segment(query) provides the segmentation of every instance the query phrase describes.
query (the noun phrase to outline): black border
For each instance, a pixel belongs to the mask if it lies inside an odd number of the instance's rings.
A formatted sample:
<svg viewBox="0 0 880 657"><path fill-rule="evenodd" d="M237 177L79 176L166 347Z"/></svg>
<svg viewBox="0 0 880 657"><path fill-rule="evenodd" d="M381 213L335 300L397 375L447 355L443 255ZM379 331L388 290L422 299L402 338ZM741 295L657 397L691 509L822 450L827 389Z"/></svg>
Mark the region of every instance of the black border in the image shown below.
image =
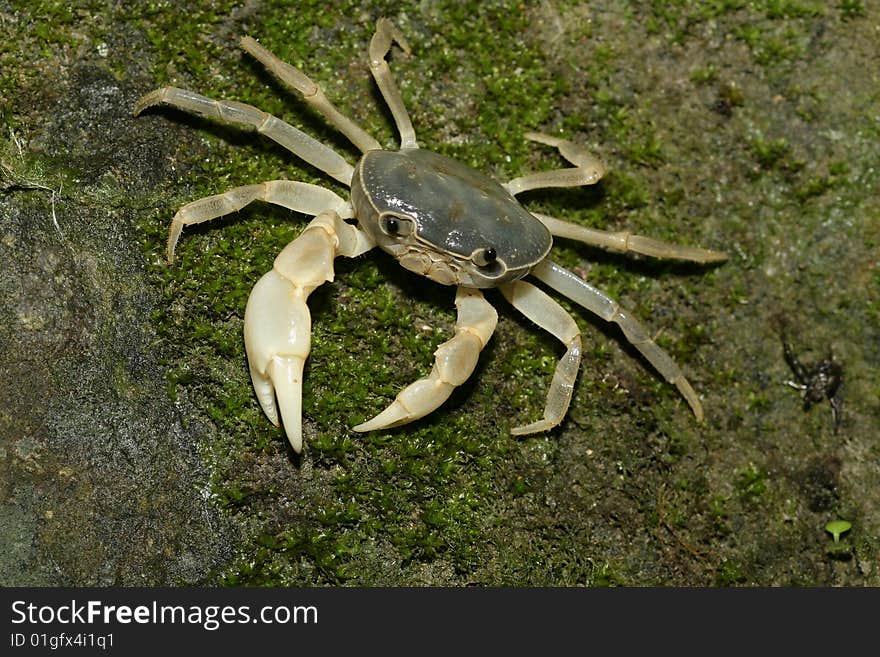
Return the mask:
<svg viewBox="0 0 880 657"><path fill-rule="evenodd" d="M597 650L667 652L697 654L743 650L750 654L800 650L832 656L862 646L859 635L864 634L870 645L876 645L875 629L880 589L706 589L418 588L307 588L297 589L217 588L0 588L3 628L1 654L156 654L156 650L180 651L189 647L218 654L238 654L258 648L289 655L317 649L324 655L346 650L417 653L455 650L544 654L564 652L588 654ZM13 613L13 601L52 606L69 605L71 601L99 600L106 605L151 605L216 606L313 605L318 610L317 622L269 625L258 623L225 625L211 632L200 625L97 624L89 625L11 623L22 615ZM13 645L14 634L56 636L61 633L114 634L112 650L69 647L53 650Z"/></svg>

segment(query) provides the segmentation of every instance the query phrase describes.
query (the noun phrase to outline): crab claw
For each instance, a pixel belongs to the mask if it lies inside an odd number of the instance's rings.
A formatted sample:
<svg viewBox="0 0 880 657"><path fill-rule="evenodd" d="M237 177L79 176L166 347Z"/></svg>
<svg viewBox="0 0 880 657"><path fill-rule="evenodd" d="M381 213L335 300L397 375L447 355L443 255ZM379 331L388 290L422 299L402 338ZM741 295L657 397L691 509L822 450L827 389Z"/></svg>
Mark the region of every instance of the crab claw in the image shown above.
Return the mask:
<svg viewBox="0 0 880 657"><path fill-rule="evenodd" d="M279 426L279 409L288 439L295 453L302 450L302 392L303 368L311 346L311 317L306 301L309 294L322 283L333 279L333 261L335 254L335 236L327 226L324 214L312 223L278 255L271 270L260 279L250 294L245 313L244 330L245 344L252 381L259 403L267 416L275 425Z"/></svg>
<svg viewBox="0 0 880 657"><path fill-rule="evenodd" d="M263 276L251 292L245 314L245 344L253 386L262 409L272 423L279 427L279 408L289 442L298 454L302 448L302 377L304 364L310 350L311 319L305 298L295 286L273 269Z"/></svg>
<svg viewBox="0 0 880 657"><path fill-rule="evenodd" d="M476 367L481 350L486 346L497 324L497 312L485 299L479 290L458 287L455 301L458 315L454 337L439 346L435 352L435 363L429 375L416 381L403 389L386 409L371 419L354 427L354 431L365 432L398 426L422 417L439 407L451 394L455 387L464 383Z"/></svg>

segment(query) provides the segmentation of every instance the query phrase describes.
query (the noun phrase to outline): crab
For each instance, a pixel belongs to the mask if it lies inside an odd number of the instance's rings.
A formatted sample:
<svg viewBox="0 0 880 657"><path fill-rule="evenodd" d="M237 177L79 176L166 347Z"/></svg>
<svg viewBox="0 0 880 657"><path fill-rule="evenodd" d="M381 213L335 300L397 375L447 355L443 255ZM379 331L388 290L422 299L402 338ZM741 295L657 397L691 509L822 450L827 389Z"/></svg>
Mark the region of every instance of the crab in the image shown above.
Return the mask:
<svg viewBox="0 0 880 657"><path fill-rule="evenodd" d="M581 361L582 337L575 320L547 293L524 278L530 276L622 330L624 336L665 379L679 390L699 422L703 419L702 403L677 364L660 348L642 324L606 294L549 258L554 236L609 250L703 263L718 263L728 258L724 252L667 243L626 232L609 232L587 228L528 210L514 197L532 189L594 185L606 171L599 159L571 140L531 131L524 138L556 149L573 167L531 173L502 183L460 162L419 147L413 126L386 60L395 42L407 55L411 50L399 28L381 17L368 47L369 69L401 135L398 150L383 150L378 141L336 108L314 81L246 35L239 45L264 66L280 83L298 94L363 153L354 167L335 151L291 125L253 106L229 100L217 100L170 85L145 94L134 106L135 117L151 106L162 105L261 133L350 189L350 201L321 186L288 180L274 180L239 187L183 205L172 219L167 247L167 262L173 263L175 248L184 227L222 217L259 199L315 218L276 257L272 269L257 282L249 297L244 315L244 340L251 378L258 402L271 422L283 427L294 452L302 451L302 392L304 364L310 352L311 318L306 299L317 287L334 279L334 259L340 256L355 258L377 247L390 254L403 267L440 284L455 287L455 335L437 348L432 372L403 389L383 412L352 428L361 433L403 425L436 410L471 375L497 324L497 313L481 290L495 287L514 308L557 338L566 350L555 368L541 419L510 429L515 436L544 432L558 426L567 413Z"/></svg>

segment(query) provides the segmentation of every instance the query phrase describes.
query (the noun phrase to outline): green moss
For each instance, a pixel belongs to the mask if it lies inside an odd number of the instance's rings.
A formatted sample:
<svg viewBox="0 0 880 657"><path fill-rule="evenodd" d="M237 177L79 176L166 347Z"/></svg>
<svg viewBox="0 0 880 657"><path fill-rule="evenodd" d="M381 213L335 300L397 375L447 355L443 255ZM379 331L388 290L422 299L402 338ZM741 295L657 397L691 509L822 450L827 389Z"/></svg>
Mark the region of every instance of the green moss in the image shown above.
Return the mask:
<svg viewBox="0 0 880 657"><path fill-rule="evenodd" d="M716 19L747 6L748 0L716 0L708 2L701 2L697 0L676 0L670 1L652 0L650 4L650 12L646 27L649 33L665 33L671 44L682 44L696 33L698 27L707 21Z"/></svg>
<svg viewBox="0 0 880 657"><path fill-rule="evenodd" d="M790 159L791 148L789 142L784 138L780 138L773 140L766 139L762 136L758 136L753 141L751 145L751 149L756 160L761 167L766 169L781 168L786 167Z"/></svg>
<svg viewBox="0 0 880 657"><path fill-rule="evenodd" d="M589 586L600 587L626 586L630 584L622 574L611 563L604 563L599 566L594 568L589 581Z"/></svg>
<svg viewBox="0 0 880 657"><path fill-rule="evenodd" d="M862 17L866 14L866 10L864 2L861 0L841 0L839 4L839 9L844 20L850 20Z"/></svg>
<svg viewBox="0 0 880 657"><path fill-rule="evenodd" d="M729 520L728 506L729 502L725 496L715 495L709 499L708 507L708 511L710 519L710 524L713 534L722 538L728 536L732 531Z"/></svg>
<svg viewBox="0 0 880 657"><path fill-rule="evenodd" d="M797 0L763 0L754 4L762 8L768 18L777 19L810 18L820 16L824 13L824 2Z"/></svg>
<svg viewBox="0 0 880 657"><path fill-rule="evenodd" d="M742 501L752 505L760 503L768 491L767 476L760 468L751 462L748 466L738 469L735 474L735 480L738 495Z"/></svg>
<svg viewBox="0 0 880 657"><path fill-rule="evenodd" d="M735 28L734 35L747 45L751 51L754 59L759 65L768 68L790 63L804 55L810 39L809 25L808 21L795 21L791 19L773 23L753 22L739 25ZM774 10L768 10L768 17L773 18L780 18ZM812 16L812 14L806 13L802 16Z"/></svg>
<svg viewBox="0 0 880 657"><path fill-rule="evenodd" d="M708 84L716 81L718 76L718 67L714 63L710 63L704 67L697 68L692 71L690 77L691 82L698 85Z"/></svg>
<svg viewBox="0 0 880 657"><path fill-rule="evenodd" d="M715 583L719 586L731 586L739 584L743 584L747 582L747 577L743 570L742 565L736 562L729 560L724 560L717 567L715 573Z"/></svg>
<svg viewBox="0 0 880 657"><path fill-rule="evenodd" d="M845 187L849 181L848 176L850 168L848 163L844 161L832 161L827 164L826 172L814 174L797 179L792 192L793 197L799 202L804 202L810 199L821 196L834 189Z"/></svg>

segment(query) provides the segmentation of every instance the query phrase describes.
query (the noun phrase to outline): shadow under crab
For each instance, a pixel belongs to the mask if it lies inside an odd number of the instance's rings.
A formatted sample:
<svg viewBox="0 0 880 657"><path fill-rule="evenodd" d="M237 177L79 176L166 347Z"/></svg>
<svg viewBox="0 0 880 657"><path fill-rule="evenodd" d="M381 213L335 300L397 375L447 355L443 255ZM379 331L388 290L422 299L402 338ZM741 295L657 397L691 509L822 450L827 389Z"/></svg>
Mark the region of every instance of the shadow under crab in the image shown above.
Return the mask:
<svg viewBox="0 0 880 657"><path fill-rule="evenodd" d="M315 217L277 257L272 270L263 276L250 294L245 315L245 343L253 385L264 413L278 426L282 420L293 450L302 450L302 384L304 363L310 352L311 318L306 301L311 292L334 277L333 261L338 256L356 257L377 246L394 256L403 267L439 283L456 286L457 319L454 337L438 347L432 373L406 387L384 411L353 429L362 432L402 425L434 411L470 376L497 323L497 314L480 290L496 287L517 310L560 340L566 349L551 382L542 419L510 430L516 435L547 431L560 423L568 410L581 359L581 333L573 318L543 290L522 279L528 274L607 321L618 324L628 341L684 396L699 421L704 416L700 400L676 363L656 344L644 327L607 295L548 258L554 235L611 250L704 263L722 262L728 257L722 252L670 244L626 232L608 232L585 228L526 210L514 196L531 189L593 185L605 174L602 162L571 141L540 133L526 133L525 138L556 148L574 167L528 174L502 184L461 163L419 148L413 127L385 58L394 42L410 52L403 35L386 19L379 20L369 47L369 68L393 117L401 139L399 151L384 151L376 140L333 106L318 85L294 67L281 61L248 36L240 44L283 84L296 92L363 152L355 167L330 148L283 121L252 106L232 101L216 100L175 87L163 87L145 95L136 103L135 116L152 105L162 104L261 133L351 189L350 202L327 189L298 181L276 180L236 188L184 205L172 219L167 254L170 263L183 227L217 218L260 200Z"/></svg>

